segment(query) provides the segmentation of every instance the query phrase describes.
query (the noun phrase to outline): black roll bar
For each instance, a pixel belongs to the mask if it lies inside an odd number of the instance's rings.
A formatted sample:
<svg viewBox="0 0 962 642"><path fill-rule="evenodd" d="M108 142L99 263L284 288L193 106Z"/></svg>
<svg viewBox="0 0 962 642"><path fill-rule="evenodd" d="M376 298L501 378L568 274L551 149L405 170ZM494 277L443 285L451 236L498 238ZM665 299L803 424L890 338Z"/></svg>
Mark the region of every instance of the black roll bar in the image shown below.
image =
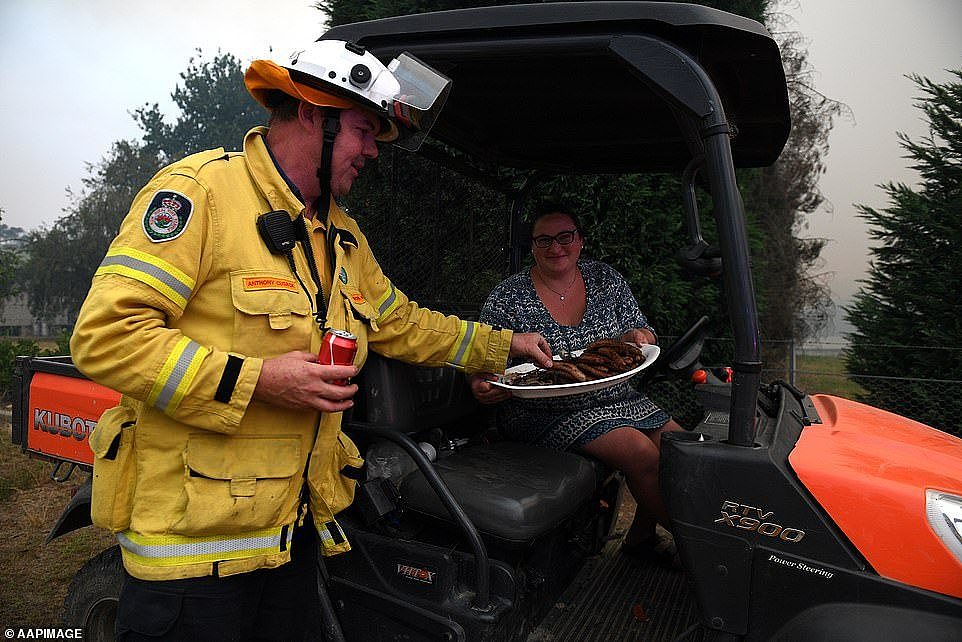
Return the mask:
<svg viewBox="0 0 962 642"><path fill-rule="evenodd" d="M691 55L667 41L649 35L624 35L611 38L609 48L630 66L633 72L676 108L679 117L689 121L700 137L705 161L704 168L708 176L724 267L724 279L735 344L734 372L728 442L740 446L753 446L756 408L761 367L758 319L751 272L743 203L737 188L730 142L731 132L720 97L709 76Z"/></svg>

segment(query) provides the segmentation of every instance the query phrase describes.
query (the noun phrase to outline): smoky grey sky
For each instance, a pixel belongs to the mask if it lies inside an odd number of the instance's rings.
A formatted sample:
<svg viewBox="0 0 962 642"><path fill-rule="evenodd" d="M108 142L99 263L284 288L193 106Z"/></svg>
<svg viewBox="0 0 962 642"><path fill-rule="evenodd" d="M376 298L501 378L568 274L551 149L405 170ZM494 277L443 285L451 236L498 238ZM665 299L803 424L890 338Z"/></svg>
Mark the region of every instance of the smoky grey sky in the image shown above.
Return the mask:
<svg viewBox="0 0 962 642"><path fill-rule="evenodd" d="M87 165L99 161L115 141L140 134L129 113L142 105L156 102L172 116L175 110L169 96L198 47L208 56L220 51L232 53L245 63L268 54L271 45L282 53L321 34L323 14L312 7L312 0L164 0L0 0L0 58L5 72L0 97L0 116L6 124L0 164L0 202L4 223L29 229L53 223L70 203L66 189L80 193ZM829 238L822 266L837 302L848 303L865 273L870 242L864 223L856 217L855 202L883 208L887 201L877 184L891 180L916 183L895 137L898 130L917 138L926 133L920 111L911 106L918 92L905 75L915 72L940 81L948 78L945 68L962 68L962 0L786 0L780 10L788 16L787 28L801 32L806 37L817 91L850 107L853 118L838 119L832 132L826 172L819 183L829 205L811 217L801 234Z"/></svg>
<svg viewBox="0 0 962 642"><path fill-rule="evenodd" d="M140 133L129 113L147 103L158 103L171 118L177 112L169 96L199 47L208 59L219 51L234 54L245 65L256 58L269 56L271 45L285 54L301 43L316 39L323 31L324 14L314 8L311 0L0 0L0 60L3 64L3 85L0 89L0 117L6 125L0 163L0 203L5 224L30 229L56 221L69 202L66 187L79 194L88 163L97 163L117 140L139 138Z"/></svg>
<svg viewBox="0 0 962 642"><path fill-rule="evenodd" d="M816 71L814 80L816 89L829 98L839 101L850 107L851 117L838 118L830 135L830 150L819 186L827 205L814 215L801 235L830 239L822 255L835 301L843 305L849 303L868 267L870 240L865 222L857 216L856 203L880 209L890 204L878 184L893 181L916 185L919 175L909 168L895 133L904 132L916 141L929 133L921 111L913 106L921 93L907 75L915 73L940 82L951 78L946 69L962 69L962 2L956 0L802 0L785 5L790 18L787 27L803 34L808 42L809 60ZM960 216L956 211L945 216Z"/></svg>

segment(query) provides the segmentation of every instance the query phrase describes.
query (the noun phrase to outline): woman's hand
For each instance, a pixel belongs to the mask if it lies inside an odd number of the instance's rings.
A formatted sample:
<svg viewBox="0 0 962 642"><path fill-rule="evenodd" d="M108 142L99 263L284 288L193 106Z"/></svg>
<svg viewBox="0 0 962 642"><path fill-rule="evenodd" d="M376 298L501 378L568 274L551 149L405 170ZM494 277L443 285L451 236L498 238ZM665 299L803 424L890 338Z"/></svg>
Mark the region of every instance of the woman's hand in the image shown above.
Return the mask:
<svg viewBox="0 0 962 642"><path fill-rule="evenodd" d="M622 341L634 343L638 345L652 344L653 345L657 343L657 339L651 331L647 329L642 329L634 328L625 333L620 337Z"/></svg>
<svg viewBox="0 0 962 642"><path fill-rule="evenodd" d="M483 404L493 404L501 402L509 398L511 394L508 390L491 385L490 381L495 380L495 375L485 374L469 375L469 385L473 394L478 401Z"/></svg>

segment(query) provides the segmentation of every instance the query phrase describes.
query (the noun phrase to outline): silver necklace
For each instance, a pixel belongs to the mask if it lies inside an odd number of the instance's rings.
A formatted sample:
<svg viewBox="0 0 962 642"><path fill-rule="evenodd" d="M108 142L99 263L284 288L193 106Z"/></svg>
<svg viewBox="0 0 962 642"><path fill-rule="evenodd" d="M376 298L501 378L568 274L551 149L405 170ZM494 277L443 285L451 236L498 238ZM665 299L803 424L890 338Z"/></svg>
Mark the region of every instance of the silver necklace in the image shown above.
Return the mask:
<svg viewBox="0 0 962 642"><path fill-rule="evenodd" d="M541 272L539 267L537 271L539 277L545 287L559 296L560 300L564 303L567 293L573 285L579 273L576 271L568 285L561 291L556 290L549 285Z"/></svg>

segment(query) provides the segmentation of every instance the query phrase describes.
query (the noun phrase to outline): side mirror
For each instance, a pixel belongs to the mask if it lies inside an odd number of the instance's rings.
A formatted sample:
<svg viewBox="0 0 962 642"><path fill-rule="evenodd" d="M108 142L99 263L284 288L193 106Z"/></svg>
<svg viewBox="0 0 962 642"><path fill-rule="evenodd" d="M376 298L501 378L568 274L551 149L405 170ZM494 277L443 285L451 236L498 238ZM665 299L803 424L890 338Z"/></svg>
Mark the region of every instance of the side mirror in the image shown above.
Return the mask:
<svg viewBox="0 0 962 642"><path fill-rule="evenodd" d="M678 347L683 349L679 350L677 354L671 354L665 355L668 359L666 366L671 370L685 372L691 369L698 361L705 342L705 338L702 334L694 341Z"/></svg>
<svg viewBox="0 0 962 642"><path fill-rule="evenodd" d="M708 245L704 240L700 240L694 244L680 249L676 255L676 260L687 273L698 276L716 278L723 273L723 264L718 246Z"/></svg>

